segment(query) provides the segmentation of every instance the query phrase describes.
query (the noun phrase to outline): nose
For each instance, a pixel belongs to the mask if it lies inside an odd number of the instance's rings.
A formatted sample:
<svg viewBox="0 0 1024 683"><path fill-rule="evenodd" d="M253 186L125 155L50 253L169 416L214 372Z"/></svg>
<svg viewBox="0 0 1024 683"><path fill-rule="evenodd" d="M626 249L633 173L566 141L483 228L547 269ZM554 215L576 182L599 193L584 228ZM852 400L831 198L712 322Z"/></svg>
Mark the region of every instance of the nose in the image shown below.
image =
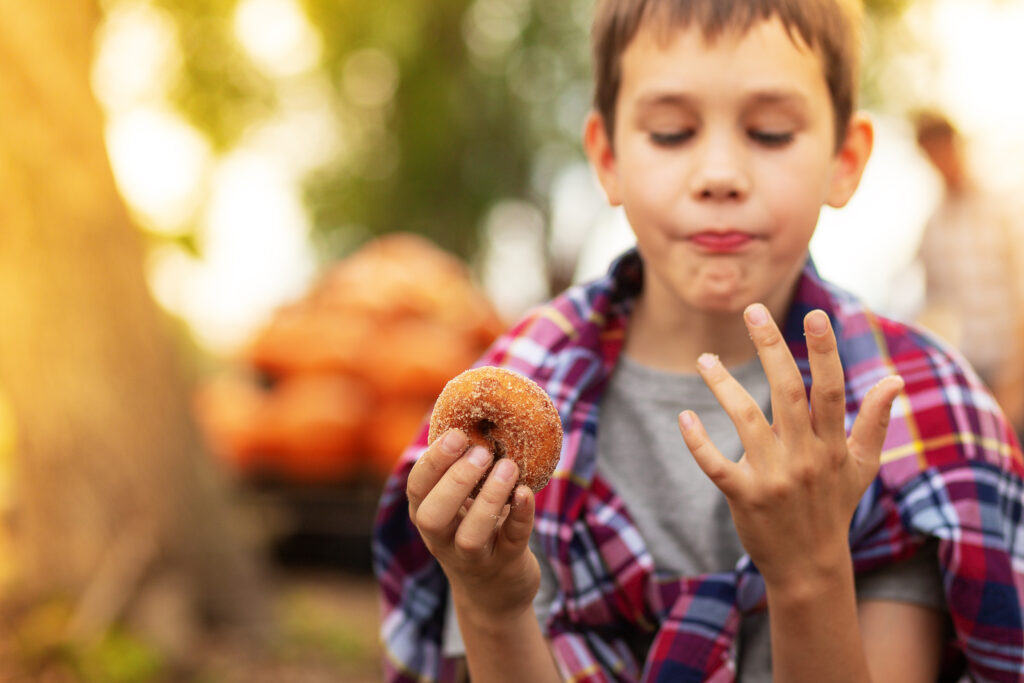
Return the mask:
<svg viewBox="0 0 1024 683"><path fill-rule="evenodd" d="M750 182L743 156L742 146L725 132L713 135L707 135L698 146L695 157L696 163L692 176L691 193L694 198L703 201L737 201L746 197L750 190Z"/></svg>

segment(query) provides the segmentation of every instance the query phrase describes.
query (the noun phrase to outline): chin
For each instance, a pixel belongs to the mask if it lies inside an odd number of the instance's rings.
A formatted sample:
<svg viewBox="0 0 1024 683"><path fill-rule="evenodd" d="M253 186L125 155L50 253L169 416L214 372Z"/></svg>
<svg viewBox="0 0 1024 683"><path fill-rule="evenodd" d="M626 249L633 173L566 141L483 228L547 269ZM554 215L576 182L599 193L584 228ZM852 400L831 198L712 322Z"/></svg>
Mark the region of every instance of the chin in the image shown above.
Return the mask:
<svg viewBox="0 0 1024 683"><path fill-rule="evenodd" d="M738 296L724 296L716 294L709 294L700 297L694 301L694 308L707 314L724 315L741 315L748 305L755 302L748 297Z"/></svg>

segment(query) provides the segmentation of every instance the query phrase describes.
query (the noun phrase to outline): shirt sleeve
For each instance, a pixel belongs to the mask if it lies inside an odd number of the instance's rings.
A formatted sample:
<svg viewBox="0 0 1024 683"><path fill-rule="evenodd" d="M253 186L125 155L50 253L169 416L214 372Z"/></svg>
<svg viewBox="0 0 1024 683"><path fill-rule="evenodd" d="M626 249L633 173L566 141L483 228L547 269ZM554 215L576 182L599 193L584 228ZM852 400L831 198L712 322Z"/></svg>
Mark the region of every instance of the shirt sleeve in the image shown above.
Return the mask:
<svg viewBox="0 0 1024 683"><path fill-rule="evenodd" d="M877 599L908 603L943 611L948 611L944 594L942 578L938 563L938 541L932 538L913 556L909 559L880 568L874 571L859 575L856 579L856 591L858 601Z"/></svg>
<svg viewBox="0 0 1024 683"><path fill-rule="evenodd" d="M541 579L539 590L533 601L533 606L543 634L547 636L545 626L558 590L554 572L549 561L541 549L539 541L535 534L531 534L529 542L530 548L537 558L540 567ZM460 657L465 656L465 648L455 613L450 591L447 598L445 620L442 641L442 654L447 657Z"/></svg>

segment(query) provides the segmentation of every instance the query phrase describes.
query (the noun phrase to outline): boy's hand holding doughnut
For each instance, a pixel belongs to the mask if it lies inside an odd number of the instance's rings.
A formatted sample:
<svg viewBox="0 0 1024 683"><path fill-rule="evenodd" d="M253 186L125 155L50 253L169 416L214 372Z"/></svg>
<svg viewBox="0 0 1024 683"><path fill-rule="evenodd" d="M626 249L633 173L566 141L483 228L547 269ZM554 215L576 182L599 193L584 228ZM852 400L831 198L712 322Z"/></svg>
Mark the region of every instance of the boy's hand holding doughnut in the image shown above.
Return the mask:
<svg viewBox="0 0 1024 683"><path fill-rule="evenodd" d="M486 405L494 401L495 379L521 389L522 376L495 368L479 368L454 378L439 398L431 420L430 445L410 471L407 489L410 516L431 553L437 558L449 579L457 609L461 614L478 616L480 625L492 624L529 610L540 583L539 564L528 546L534 515L533 485L537 490L547 482L558 459L561 443L561 425L550 399L538 388L529 390L533 404L503 407L507 415L497 415ZM540 443L547 451L546 458L554 460L524 467L536 476L522 478L516 459L522 460L524 444L530 448ZM536 421L538 408L543 415L548 434L507 434L509 426L519 428L518 420ZM551 430L557 429L557 448L553 444ZM447 427L454 422L464 428ZM452 418L473 417L470 421ZM482 404L486 414L479 414Z"/></svg>

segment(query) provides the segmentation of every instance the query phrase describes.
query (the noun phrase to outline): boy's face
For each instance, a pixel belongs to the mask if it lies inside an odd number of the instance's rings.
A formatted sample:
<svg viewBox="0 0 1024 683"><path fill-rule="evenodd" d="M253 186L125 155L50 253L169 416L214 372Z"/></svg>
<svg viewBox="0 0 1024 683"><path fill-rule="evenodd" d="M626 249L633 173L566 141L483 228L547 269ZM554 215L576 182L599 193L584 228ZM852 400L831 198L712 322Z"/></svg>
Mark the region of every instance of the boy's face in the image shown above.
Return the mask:
<svg viewBox="0 0 1024 683"><path fill-rule="evenodd" d="M710 44L696 26L676 30L665 43L650 28L642 27L623 53L613 146L596 115L588 121L585 146L611 203L623 205L646 265L645 297L652 304L709 312L738 312L752 302L762 301L776 314L783 311L802 265L822 204L843 205L855 189L871 146L870 125L863 121L866 147L836 152L832 105L818 55L804 46L797 47L778 19L759 23L742 35L726 33Z"/></svg>

